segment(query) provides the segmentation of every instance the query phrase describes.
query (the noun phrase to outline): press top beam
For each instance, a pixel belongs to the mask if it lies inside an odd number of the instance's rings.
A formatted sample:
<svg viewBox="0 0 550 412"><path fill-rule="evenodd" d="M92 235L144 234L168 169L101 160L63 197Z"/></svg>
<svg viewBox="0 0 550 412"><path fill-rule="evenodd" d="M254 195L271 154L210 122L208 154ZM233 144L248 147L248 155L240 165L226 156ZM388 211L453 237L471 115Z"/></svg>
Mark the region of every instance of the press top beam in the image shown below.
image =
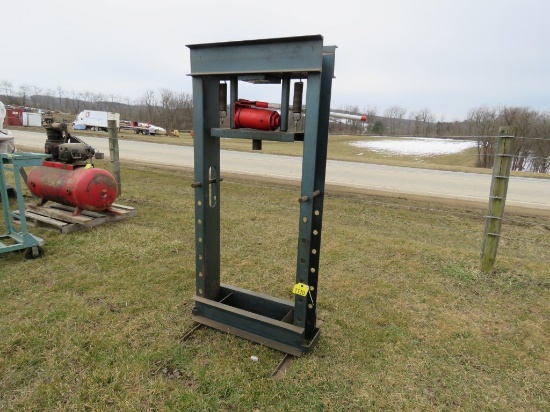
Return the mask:
<svg viewBox="0 0 550 412"><path fill-rule="evenodd" d="M273 82L273 78L280 79L286 74L295 79L303 77L308 73L321 72L322 68L323 39L321 35L306 36L227 42L204 44L186 45L190 49L191 67L190 76L218 76L222 79L229 80L232 75L265 75L265 82ZM251 81L262 82L262 78L256 77Z"/></svg>

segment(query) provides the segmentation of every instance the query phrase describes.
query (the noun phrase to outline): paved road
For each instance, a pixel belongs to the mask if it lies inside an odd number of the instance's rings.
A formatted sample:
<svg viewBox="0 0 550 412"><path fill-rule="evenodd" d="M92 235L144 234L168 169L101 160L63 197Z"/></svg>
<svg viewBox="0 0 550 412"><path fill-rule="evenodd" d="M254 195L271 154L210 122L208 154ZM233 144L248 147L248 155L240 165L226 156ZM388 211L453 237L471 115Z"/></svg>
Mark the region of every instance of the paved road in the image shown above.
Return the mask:
<svg viewBox="0 0 550 412"><path fill-rule="evenodd" d="M491 176L483 174L452 172L328 160L326 184L367 190L451 199L487 203L490 188ZM299 180L301 173L301 158L266 154L259 152L240 152L223 150L221 154L221 165L222 173L234 173L288 180ZM120 159L188 168L193 168L193 150L189 147L121 140L119 144ZM550 179L541 179L511 177L509 184L507 205L518 207L550 211ZM45 141L45 133L19 131L13 131L16 145L33 148L42 153ZM109 156L108 138L92 137L84 137L87 143Z"/></svg>

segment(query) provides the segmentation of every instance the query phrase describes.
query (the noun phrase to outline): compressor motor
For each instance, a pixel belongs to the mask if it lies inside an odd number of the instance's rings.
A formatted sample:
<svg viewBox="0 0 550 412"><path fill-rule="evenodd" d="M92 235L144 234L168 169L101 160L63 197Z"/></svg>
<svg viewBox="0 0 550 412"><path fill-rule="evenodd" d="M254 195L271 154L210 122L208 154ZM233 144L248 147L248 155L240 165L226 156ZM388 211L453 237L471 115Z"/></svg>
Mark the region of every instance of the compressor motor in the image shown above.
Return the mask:
<svg viewBox="0 0 550 412"><path fill-rule="evenodd" d="M87 160L92 158L103 159L103 153L96 152L93 148L78 138L69 134L65 123L52 123L46 127L47 139L45 145L45 153L51 155L53 161L58 161L64 163L74 164L76 166L80 165L85 166Z"/></svg>
<svg viewBox="0 0 550 412"><path fill-rule="evenodd" d="M56 146L57 158L60 162L67 163L73 163L79 161L85 161L91 158L95 155L95 150L88 145L84 143L66 143Z"/></svg>

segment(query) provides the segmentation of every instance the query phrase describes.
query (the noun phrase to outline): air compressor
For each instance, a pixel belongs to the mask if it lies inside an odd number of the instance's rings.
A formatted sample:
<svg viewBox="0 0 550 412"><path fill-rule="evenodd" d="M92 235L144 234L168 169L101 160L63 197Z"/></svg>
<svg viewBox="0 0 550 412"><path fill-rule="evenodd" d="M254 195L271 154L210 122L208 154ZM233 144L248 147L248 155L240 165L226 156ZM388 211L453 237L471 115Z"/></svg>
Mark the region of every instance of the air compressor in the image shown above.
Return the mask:
<svg viewBox="0 0 550 412"><path fill-rule="evenodd" d="M42 166L36 166L30 169L26 179L27 186L32 193L40 199L39 206L44 205L48 200L76 208L73 215L78 216L83 210L94 211L102 211L107 209L115 202L118 192L118 185L112 174L105 170L93 167L87 160L94 158L99 159L103 158L103 154L98 152L80 139L69 134L65 123L52 123L46 127L47 139L45 145L45 153L51 155L49 159L43 161Z"/></svg>

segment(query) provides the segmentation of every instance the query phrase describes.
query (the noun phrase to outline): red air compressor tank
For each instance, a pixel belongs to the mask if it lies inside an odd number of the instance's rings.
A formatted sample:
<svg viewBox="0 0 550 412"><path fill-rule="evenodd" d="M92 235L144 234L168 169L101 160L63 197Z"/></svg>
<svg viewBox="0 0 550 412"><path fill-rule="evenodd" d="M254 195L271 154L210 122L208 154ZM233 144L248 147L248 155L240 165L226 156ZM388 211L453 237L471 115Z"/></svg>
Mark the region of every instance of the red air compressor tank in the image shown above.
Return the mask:
<svg viewBox="0 0 550 412"><path fill-rule="evenodd" d="M31 169L28 174L27 185L32 193L44 201L52 201L77 208L74 214L79 214L80 210L101 211L110 207L116 199L118 192L118 187L115 179L109 172L102 169L80 167L69 170L63 168L38 166Z"/></svg>

